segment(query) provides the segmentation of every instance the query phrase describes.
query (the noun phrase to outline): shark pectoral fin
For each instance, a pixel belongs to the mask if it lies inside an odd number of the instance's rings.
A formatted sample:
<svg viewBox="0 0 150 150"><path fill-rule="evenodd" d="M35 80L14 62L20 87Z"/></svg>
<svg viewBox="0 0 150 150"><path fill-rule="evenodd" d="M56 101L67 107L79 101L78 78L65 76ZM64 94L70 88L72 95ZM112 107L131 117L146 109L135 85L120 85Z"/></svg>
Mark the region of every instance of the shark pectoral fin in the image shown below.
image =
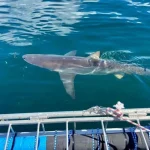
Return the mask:
<svg viewBox="0 0 150 150"><path fill-rule="evenodd" d="M75 51L71 51L65 54L65 56L75 56L76 54L76 49Z"/></svg>
<svg viewBox="0 0 150 150"><path fill-rule="evenodd" d="M124 74L115 74L115 77L119 79L122 79L124 76Z"/></svg>
<svg viewBox="0 0 150 150"><path fill-rule="evenodd" d="M89 57L94 59L99 60L100 56L100 51L98 51L94 53L89 56Z"/></svg>
<svg viewBox="0 0 150 150"><path fill-rule="evenodd" d="M60 73L60 77L62 81L67 93L74 99L75 99L74 83L75 74L70 74Z"/></svg>

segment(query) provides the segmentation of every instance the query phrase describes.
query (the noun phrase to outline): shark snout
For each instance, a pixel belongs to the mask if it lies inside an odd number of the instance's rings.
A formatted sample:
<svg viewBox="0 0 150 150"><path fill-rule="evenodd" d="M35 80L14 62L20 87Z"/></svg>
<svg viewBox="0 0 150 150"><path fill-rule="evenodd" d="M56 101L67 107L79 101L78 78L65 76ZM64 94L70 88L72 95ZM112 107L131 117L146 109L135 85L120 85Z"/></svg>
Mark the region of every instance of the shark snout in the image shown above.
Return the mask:
<svg viewBox="0 0 150 150"><path fill-rule="evenodd" d="M35 56L32 54L25 54L27 55L23 55L22 57L25 61L29 63L33 63L35 60Z"/></svg>
<svg viewBox="0 0 150 150"><path fill-rule="evenodd" d="M28 56L24 55L22 57L25 61L27 57Z"/></svg>
<svg viewBox="0 0 150 150"><path fill-rule="evenodd" d="M30 62L32 57L28 54L24 55L21 57L26 61L28 62L29 60Z"/></svg>

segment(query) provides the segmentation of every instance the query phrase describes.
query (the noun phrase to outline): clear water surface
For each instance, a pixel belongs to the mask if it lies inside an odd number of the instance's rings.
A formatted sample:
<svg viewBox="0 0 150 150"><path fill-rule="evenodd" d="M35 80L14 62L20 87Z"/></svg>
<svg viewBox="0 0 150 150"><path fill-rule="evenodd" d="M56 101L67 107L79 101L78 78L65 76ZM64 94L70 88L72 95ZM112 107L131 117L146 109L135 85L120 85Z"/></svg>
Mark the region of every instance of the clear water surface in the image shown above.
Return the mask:
<svg viewBox="0 0 150 150"><path fill-rule="evenodd" d="M75 85L76 99L74 100L68 95L66 93L58 73L39 68L26 63L22 58L22 55L34 53L37 54L58 54L63 55L68 52L73 50L77 50L77 55L86 57L90 54L100 49L102 58L113 59L130 63L135 63L144 67L150 68L150 2L147 0L101 0L98 2L85 2L78 0L61 0L57 1L39 0L0 0L0 107L1 105L0 113L40 112L53 111L82 110L96 105L105 106L113 106L118 100L124 103L126 108L145 107L150 107L150 77L127 75L121 80L119 80L112 75L98 76L83 76L77 75L75 79Z"/></svg>

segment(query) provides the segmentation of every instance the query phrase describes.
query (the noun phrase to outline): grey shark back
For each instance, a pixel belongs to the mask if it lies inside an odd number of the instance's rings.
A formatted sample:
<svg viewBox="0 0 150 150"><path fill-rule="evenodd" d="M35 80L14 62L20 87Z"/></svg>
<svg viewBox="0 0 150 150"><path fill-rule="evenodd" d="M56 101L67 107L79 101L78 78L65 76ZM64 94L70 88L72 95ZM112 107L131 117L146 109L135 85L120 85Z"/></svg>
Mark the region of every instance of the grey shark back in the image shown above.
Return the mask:
<svg viewBox="0 0 150 150"><path fill-rule="evenodd" d="M109 60L104 60L99 58L100 56L100 52L98 51L87 57L76 57L76 51L72 51L64 55L53 55L33 54L29 54L23 55L23 59L30 64L43 68L54 71L58 72L60 76L61 81L62 81L66 91L74 100L75 98L74 81L75 77L77 74L84 75L99 75L112 74L116 76L119 79L123 78L124 74L130 74L145 75L149 75L150 77L150 71L149 69L145 69L141 67L129 64L126 64L115 61Z"/></svg>

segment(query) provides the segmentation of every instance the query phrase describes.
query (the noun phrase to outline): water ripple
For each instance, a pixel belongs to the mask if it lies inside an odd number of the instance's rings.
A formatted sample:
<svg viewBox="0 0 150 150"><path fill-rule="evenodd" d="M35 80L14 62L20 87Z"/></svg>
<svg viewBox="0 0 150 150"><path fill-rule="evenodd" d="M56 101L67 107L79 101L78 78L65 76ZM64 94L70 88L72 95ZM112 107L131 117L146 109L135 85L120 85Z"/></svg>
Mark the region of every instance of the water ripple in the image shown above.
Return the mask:
<svg viewBox="0 0 150 150"><path fill-rule="evenodd" d="M127 0L125 1L129 2L129 6L135 6L146 7L150 7L150 3L148 2L143 3L141 2L134 2L131 0Z"/></svg>
<svg viewBox="0 0 150 150"><path fill-rule="evenodd" d="M121 17L117 16L115 17L111 17L109 18L119 19L132 20L138 20L138 18L136 17Z"/></svg>
<svg viewBox="0 0 150 150"><path fill-rule="evenodd" d="M79 12L79 1L75 1L73 0L69 2L68 1L60 2L49 2L47 1L43 2L40 0L24 0L20 1L2 1L0 4L0 26L6 29L6 32L0 34L0 40L4 41L8 43L16 46L20 46L31 45L33 36L38 35L45 34L43 33L47 32L51 34L54 33L60 36L64 36L74 31L74 28L70 25L72 25L79 22L81 17L84 15L88 15L90 13ZM30 38L27 37L29 36Z"/></svg>
<svg viewBox="0 0 150 150"><path fill-rule="evenodd" d="M43 35L47 35L54 36L52 35L62 36L66 36L72 33L76 34L83 31L87 28L92 28L96 27L98 30L109 25L110 28L118 25L122 23L126 24L126 25L131 23L138 24L138 26L142 26L144 21L144 17L139 16L143 15L137 8L131 7L131 12L133 13L128 13L126 5L135 6L149 6L150 4L149 2L134 2L131 0L125 0L126 3L120 2L119 7L111 1L105 2L98 2L94 4L84 3L84 4L79 0L71 0L53 1L31 0L20 0L22 1L16 0L13 1L9 0L0 0L0 28L1 26L0 35L0 40L6 42L11 45L18 46L25 46L32 45L34 40L39 38L39 36ZM109 8L106 6L110 3L111 7ZM99 32L93 33L98 36ZM146 10L147 15L149 12L149 10ZM108 8L105 11L105 7Z"/></svg>

